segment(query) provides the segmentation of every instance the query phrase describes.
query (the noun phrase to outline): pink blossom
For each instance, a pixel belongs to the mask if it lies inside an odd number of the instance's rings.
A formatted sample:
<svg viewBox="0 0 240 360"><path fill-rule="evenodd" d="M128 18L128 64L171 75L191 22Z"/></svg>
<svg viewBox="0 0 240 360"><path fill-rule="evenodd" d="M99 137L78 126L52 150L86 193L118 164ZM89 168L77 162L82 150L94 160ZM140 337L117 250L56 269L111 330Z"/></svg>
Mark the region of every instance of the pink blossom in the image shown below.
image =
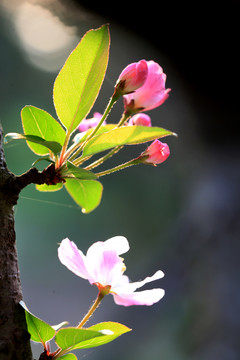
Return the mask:
<svg viewBox="0 0 240 360"><path fill-rule="evenodd" d="M103 115L97 112L96 112L93 114L93 118L87 119L83 119L78 127L78 129L81 133L82 132L89 130L89 129L97 126ZM103 122L103 125L107 123L105 122Z"/></svg>
<svg viewBox="0 0 240 360"><path fill-rule="evenodd" d="M148 71L147 78L143 85L139 88L133 93L124 95L124 99L125 111L131 113L137 112L143 110L147 111L157 107L164 103L167 98L169 93L171 89L165 89L166 76L163 72L162 68L156 62L152 61L147 61Z"/></svg>
<svg viewBox="0 0 240 360"><path fill-rule="evenodd" d="M146 126L151 127L151 117L146 114L142 113L138 113L131 117L128 123L128 125L133 126L131 125Z"/></svg>
<svg viewBox="0 0 240 360"><path fill-rule="evenodd" d="M87 251L86 255L83 254L72 241L67 238L62 241L58 250L58 255L61 262L70 270L78 276L88 280L92 284L96 285L101 293L104 295L111 293L113 295L115 303L119 305L129 306L132 305L151 305L159 301L164 295L164 290L159 288L155 289L139 291L134 291L149 282L160 279L164 276L163 272L159 270L152 276L148 277L141 281L130 283L129 278L123 274L126 268L122 258L118 255L125 253L129 250L129 244L126 238L121 236L117 236L107 240L104 242L99 241L93 244Z"/></svg>
<svg viewBox="0 0 240 360"><path fill-rule="evenodd" d="M144 60L142 60L136 63L132 63L125 68L121 73L118 79L115 90L115 93L120 95L132 93L133 92L142 86L145 82L147 78L148 70L147 62Z"/></svg>
<svg viewBox="0 0 240 360"><path fill-rule="evenodd" d="M141 162L146 163L152 164L154 165L159 164L163 162L168 158L170 154L170 150L168 145L165 143L160 142L159 140L155 140L140 156L139 158L141 158L144 160Z"/></svg>

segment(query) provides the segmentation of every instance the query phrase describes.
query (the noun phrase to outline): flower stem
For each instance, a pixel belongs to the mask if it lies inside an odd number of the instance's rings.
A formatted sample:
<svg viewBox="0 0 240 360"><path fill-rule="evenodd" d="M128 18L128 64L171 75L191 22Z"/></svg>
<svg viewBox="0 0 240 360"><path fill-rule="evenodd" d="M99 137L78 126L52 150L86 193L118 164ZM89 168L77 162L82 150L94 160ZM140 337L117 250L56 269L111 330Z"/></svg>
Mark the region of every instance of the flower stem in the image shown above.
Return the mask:
<svg viewBox="0 0 240 360"><path fill-rule="evenodd" d="M81 145L78 149L71 157L69 160L72 161L80 154L86 144L97 132L101 126L102 124L109 114L113 106L117 100L116 98L112 96L110 99L108 104L101 119L98 124L88 136L87 138Z"/></svg>
<svg viewBox="0 0 240 360"><path fill-rule="evenodd" d="M96 299L86 315L84 317L78 325L77 327L78 329L82 328L84 324L88 321L96 309L97 309L101 302L104 296L100 291Z"/></svg>
<svg viewBox="0 0 240 360"><path fill-rule="evenodd" d="M124 147L122 146L118 146L114 148L110 151L104 156L100 158L94 162L84 168L86 170L93 170L91 169L95 168L100 165L105 161L111 157L115 154Z"/></svg>
<svg viewBox="0 0 240 360"><path fill-rule="evenodd" d="M120 120L116 127L118 127L116 128L120 127L125 124L125 122L129 119L130 115L124 111Z"/></svg>
<svg viewBox="0 0 240 360"><path fill-rule="evenodd" d="M95 175L99 177L107 175L117 171L122 170L133 165L136 165L142 162L137 159L139 158L135 159L134 159L127 162L123 164L117 166L111 169L106 170L95 174Z"/></svg>
<svg viewBox="0 0 240 360"><path fill-rule="evenodd" d="M91 164L89 165L84 169L89 170L90 170L100 165L105 161L111 157L123 148L123 146L119 145L121 146L117 146L111 150L104 156L100 158ZM116 126L116 128L118 128L125 124L125 123L128 119L131 116L124 111L121 118L119 122Z"/></svg>
<svg viewBox="0 0 240 360"><path fill-rule="evenodd" d="M104 298L104 294L99 291L98 295L96 299L91 307L88 312L81 321L76 328L80 330L83 326L90 318L94 312L100 304L103 298ZM63 350L59 347L55 352L51 354L52 358L52 359L56 359L61 356L65 354L70 350L68 349Z"/></svg>

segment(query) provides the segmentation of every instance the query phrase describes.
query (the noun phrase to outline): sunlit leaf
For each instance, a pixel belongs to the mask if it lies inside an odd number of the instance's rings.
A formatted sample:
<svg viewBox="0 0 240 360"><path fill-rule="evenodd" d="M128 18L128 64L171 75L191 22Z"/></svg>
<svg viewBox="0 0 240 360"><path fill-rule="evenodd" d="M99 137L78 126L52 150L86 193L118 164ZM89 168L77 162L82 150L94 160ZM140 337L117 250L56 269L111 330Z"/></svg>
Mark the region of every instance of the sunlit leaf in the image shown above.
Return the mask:
<svg viewBox="0 0 240 360"><path fill-rule="evenodd" d="M102 337L106 336L102 333L98 331L91 330L81 329L71 327L69 328L65 328L58 331L56 335L55 340L56 344L63 350L66 350L71 351L75 349L78 349L92 347L91 344L93 344L95 339L98 337Z"/></svg>
<svg viewBox="0 0 240 360"><path fill-rule="evenodd" d="M51 160L49 156L45 156L40 158L39 157L36 161L35 159L34 163L31 165L34 166L38 163L42 161L46 161L52 163L56 163L52 160Z"/></svg>
<svg viewBox="0 0 240 360"><path fill-rule="evenodd" d="M133 145L150 141L170 135L175 135L174 133L168 130L161 128L156 127L138 126L126 126L124 127L116 128L104 133L95 136L87 142L84 148L83 152L83 156L87 156L95 154L112 148L117 146L126 145Z"/></svg>
<svg viewBox="0 0 240 360"><path fill-rule="evenodd" d="M36 189L39 191L44 192L54 192L62 189L63 185L63 183L58 183L55 185L50 185L44 184L40 185L36 185Z"/></svg>
<svg viewBox="0 0 240 360"><path fill-rule="evenodd" d="M68 192L75 202L82 208L82 212L87 213L88 213L94 210L99 204L101 200L102 195L103 187L101 183L95 180L82 180L75 178L73 179L66 179L66 181L65 186Z"/></svg>
<svg viewBox="0 0 240 360"><path fill-rule="evenodd" d="M125 333L129 332L132 330L131 329L124 325L119 323L113 322L104 322L92 326L87 329L89 330L93 330L102 332L106 336L99 338L98 337L95 341L95 345L93 346L98 346L103 345L114 340Z"/></svg>
<svg viewBox="0 0 240 360"><path fill-rule="evenodd" d="M80 132L76 134L73 140L76 143L81 143L85 141L86 139L91 133L94 129L95 128L92 128L84 132ZM116 124L108 124L106 125L102 125L99 129L97 133L98 135L111 130L114 128L116 128Z"/></svg>
<svg viewBox="0 0 240 360"><path fill-rule="evenodd" d="M43 110L33 106L25 106L21 112L22 123L25 135L32 135L37 136L43 139L48 142L54 142L58 143L62 146L64 142L66 135L65 131L59 123L50 114ZM32 151L39 155L45 155L49 152L42 145L37 143L35 144L28 142L28 144Z"/></svg>
<svg viewBox="0 0 240 360"><path fill-rule="evenodd" d="M21 304L24 307L28 331L31 337L31 340L44 344L53 338L56 332L51 326L31 313L26 307L26 306L22 301Z"/></svg>
<svg viewBox="0 0 240 360"><path fill-rule="evenodd" d="M76 177L76 178L84 180L93 180L97 178L97 177L93 172L85 170L74 165L70 162L68 160L67 165L68 168L70 173Z"/></svg>
<svg viewBox="0 0 240 360"><path fill-rule="evenodd" d="M58 330L64 326L68 325L68 323L69 322L65 321L63 322L62 322L56 325L52 325L52 328L57 331Z"/></svg>
<svg viewBox="0 0 240 360"><path fill-rule="evenodd" d="M78 126L82 119L86 117L93 105L97 96L103 81L105 74L108 61L110 40L108 26L105 25L96 30L91 30L87 32L78 45L69 56L66 62L58 75L54 84L53 95L55 108L58 116L63 125L71 132Z"/></svg>
<svg viewBox="0 0 240 360"><path fill-rule="evenodd" d="M12 140L26 140L29 145L31 143L30 147L35 146L41 147L41 149L46 149L44 150L46 154L48 152L47 149L51 150L54 154L56 154L61 151L62 146L57 142L55 141L47 141L44 139L38 136L34 135L27 135L15 133L7 133L5 137L5 143L7 143ZM35 144L39 144L37 145L33 145L33 143ZM35 151L34 151L35 153L37 152Z"/></svg>
<svg viewBox="0 0 240 360"><path fill-rule="evenodd" d="M127 327L119 323L111 322L105 322L98 324L94 325L87 329L68 328L62 329L57 332L55 340L57 344L61 349L71 351L75 349L84 349L88 348L97 347L108 343L114 340L123 334L132 330Z"/></svg>

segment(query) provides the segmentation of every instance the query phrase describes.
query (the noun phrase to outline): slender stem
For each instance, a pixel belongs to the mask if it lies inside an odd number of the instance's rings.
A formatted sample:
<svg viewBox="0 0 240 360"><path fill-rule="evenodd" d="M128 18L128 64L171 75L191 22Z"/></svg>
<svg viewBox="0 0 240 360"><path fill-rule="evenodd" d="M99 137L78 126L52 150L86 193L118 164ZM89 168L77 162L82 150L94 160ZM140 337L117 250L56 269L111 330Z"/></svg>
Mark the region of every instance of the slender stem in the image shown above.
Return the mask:
<svg viewBox="0 0 240 360"><path fill-rule="evenodd" d="M99 177L104 176L110 174L117 171L122 170L133 165L136 165L142 162L137 159L132 159L134 160L131 160L123 164L117 166L111 169L106 170L95 174Z"/></svg>
<svg viewBox="0 0 240 360"><path fill-rule="evenodd" d="M109 114L112 108L116 101L117 101L115 97L112 96L110 99L108 104L101 119L98 124L88 136L86 140L82 143L78 150L73 154L69 160L71 161L77 157L81 152L86 144L97 132L98 131L102 124Z"/></svg>
<svg viewBox="0 0 240 360"><path fill-rule="evenodd" d="M112 97L111 97L107 106L101 119L98 124L91 133L90 133L85 142L89 141L97 132L101 126L102 124L109 114L112 108L116 101L116 99Z"/></svg>
<svg viewBox="0 0 240 360"><path fill-rule="evenodd" d="M86 315L84 317L81 321L76 328L81 329L83 326L90 318L96 309L97 309L101 302L104 296L105 295L100 292L99 292L97 297L93 304ZM69 352L69 349L62 350L61 348L58 348L55 352L51 354L52 358L52 359L56 359L61 356Z"/></svg>
<svg viewBox="0 0 240 360"><path fill-rule="evenodd" d="M110 151L104 156L100 158L91 164L85 167L84 169L87 170L93 170L91 169L95 168L100 165L105 161L121 150L124 147L122 146L118 146L114 148Z"/></svg>
<svg viewBox="0 0 240 360"><path fill-rule="evenodd" d="M78 143L75 144L75 142L71 147L70 146L68 150L67 150L65 154L66 158L70 157L70 155L76 151L81 145Z"/></svg>
<svg viewBox="0 0 240 360"><path fill-rule="evenodd" d="M86 315L84 317L78 325L77 327L78 329L82 328L84 324L88 321L96 309L97 309L101 302L104 296L103 294L99 292L99 293L96 299Z"/></svg>
<svg viewBox="0 0 240 360"><path fill-rule="evenodd" d="M105 155L86 167L85 168L86 170L90 170L100 165L105 161L111 157L123 148L123 146L117 146ZM128 119L130 116L129 114L124 111L120 120L116 127L117 128L118 128L125 124L125 123Z"/></svg>
<svg viewBox="0 0 240 360"><path fill-rule="evenodd" d="M118 124L117 123L117 128L120 127L125 124L125 122L129 119L130 115L124 111L120 120Z"/></svg>
<svg viewBox="0 0 240 360"><path fill-rule="evenodd" d="M93 156L91 155L89 156L84 157L82 156L73 161L73 163L75 166L79 166L80 165L84 162L91 158Z"/></svg>
<svg viewBox="0 0 240 360"><path fill-rule="evenodd" d="M69 141L71 133L69 130L69 128L66 133L66 137L61 151L60 157L58 163L58 167L60 167L64 161L65 159L65 154Z"/></svg>

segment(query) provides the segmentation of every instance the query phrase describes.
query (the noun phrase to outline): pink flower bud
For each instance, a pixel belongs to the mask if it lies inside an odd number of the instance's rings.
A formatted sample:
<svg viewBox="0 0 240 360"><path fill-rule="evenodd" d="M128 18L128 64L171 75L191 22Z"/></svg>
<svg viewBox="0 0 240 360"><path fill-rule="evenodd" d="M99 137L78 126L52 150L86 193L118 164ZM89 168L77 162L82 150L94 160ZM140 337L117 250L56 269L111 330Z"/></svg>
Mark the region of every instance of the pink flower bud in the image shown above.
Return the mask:
<svg viewBox="0 0 240 360"><path fill-rule="evenodd" d="M128 94L133 92L142 86L145 82L147 78L148 70L147 62L144 60L139 61L139 62L128 65L121 73L118 79L115 89L115 93L121 95Z"/></svg>
<svg viewBox="0 0 240 360"><path fill-rule="evenodd" d="M87 119L83 119L78 127L78 129L81 133L82 132L89 130L89 129L97 126L102 117L102 114L95 112L93 118ZM103 126L105 123L106 122L103 122Z"/></svg>
<svg viewBox="0 0 240 360"><path fill-rule="evenodd" d="M134 113L142 110L146 111L157 107L164 103L167 98L169 93L171 89L165 89L166 76L163 72L162 68L158 64L153 61L148 61L147 63L148 69L147 78L143 85L139 88L133 93L124 95L125 112Z"/></svg>
<svg viewBox="0 0 240 360"><path fill-rule="evenodd" d="M135 125L142 126L146 126L151 127L151 118L146 114L142 113L138 113L131 117L128 124L130 126Z"/></svg>
<svg viewBox="0 0 240 360"><path fill-rule="evenodd" d="M168 158L170 154L170 150L168 145L165 143L160 142L159 140L155 140L140 156L139 159L143 158L142 162L145 163L152 164L154 165L159 164L163 162Z"/></svg>

